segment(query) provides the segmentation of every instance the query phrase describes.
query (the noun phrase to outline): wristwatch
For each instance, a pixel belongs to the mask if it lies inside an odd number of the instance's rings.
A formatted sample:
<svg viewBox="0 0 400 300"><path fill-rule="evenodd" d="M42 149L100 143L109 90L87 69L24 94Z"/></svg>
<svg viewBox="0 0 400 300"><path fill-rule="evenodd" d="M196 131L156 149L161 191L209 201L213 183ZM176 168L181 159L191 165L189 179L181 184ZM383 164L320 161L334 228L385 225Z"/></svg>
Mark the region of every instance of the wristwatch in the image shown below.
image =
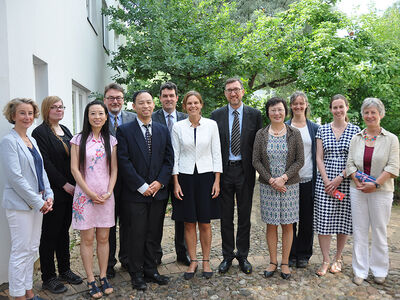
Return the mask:
<svg viewBox="0 0 400 300"><path fill-rule="evenodd" d="M380 184L379 184L375 182L376 189L379 189L381 187Z"/></svg>
<svg viewBox="0 0 400 300"><path fill-rule="evenodd" d="M342 177L343 179L344 177L344 175L341 171L341 174L340 172L338 176Z"/></svg>

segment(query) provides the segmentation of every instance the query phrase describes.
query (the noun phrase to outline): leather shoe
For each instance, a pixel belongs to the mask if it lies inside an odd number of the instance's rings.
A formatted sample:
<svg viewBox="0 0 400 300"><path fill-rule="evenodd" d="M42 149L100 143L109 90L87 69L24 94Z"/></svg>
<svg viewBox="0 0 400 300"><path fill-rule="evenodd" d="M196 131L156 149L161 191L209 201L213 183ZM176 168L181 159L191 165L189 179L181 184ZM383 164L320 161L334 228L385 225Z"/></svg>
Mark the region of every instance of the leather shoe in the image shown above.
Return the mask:
<svg viewBox="0 0 400 300"><path fill-rule="evenodd" d="M80 284L83 282L82 278L70 270L67 271L60 274L59 275L59 280L68 282L68 283L76 285Z"/></svg>
<svg viewBox="0 0 400 300"><path fill-rule="evenodd" d="M220 274L221 273L223 274L226 273L228 271L232 264L232 259L224 259L220 264L218 269Z"/></svg>
<svg viewBox="0 0 400 300"><path fill-rule="evenodd" d="M296 267L299 268L307 268L308 264L308 260L304 259L298 259L296 263ZM290 263L289 261L289 265L290 267Z"/></svg>
<svg viewBox="0 0 400 300"><path fill-rule="evenodd" d="M159 285L167 285L169 282L169 277L162 275L161 276L158 272L150 275L146 274L145 277L145 281L149 282L153 282L158 284Z"/></svg>
<svg viewBox="0 0 400 300"><path fill-rule="evenodd" d="M190 257L185 253L186 254L181 254L177 255L177 257L176 261L180 263L181 263L186 266L190 266Z"/></svg>
<svg viewBox="0 0 400 300"><path fill-rule="evenodd" d="M145 291L147 289L147 285L144 279L141 275L133 275L131 278L132 287L133 289Z"/></svg>
<svg viewBox="0 0 400 300"><path fill-rule="evenodd" d="M42 287L42 288L47 290L54 294L58 294L63 293L67 291L67 287L55 277L52 278L43 282Z"/></svg>
<svg viewBox="0 0 400 300"><path fill-rule="evenodd" d="M297 261L296 258L290 258L289 261L289 267L295 267L297 265Z"/></svg>
<svg viewBox="0 0 400 300"><path fill-rule="evenodd" d="M252 272L252 266L250 262L245 258L241 259L238 259L240 268L243 273L247 274L251 274Z"/></svg>
<svg viewBox="0 0 400 300"><path fill-rule="evenodd" d="M107 266L106 275L107 279L109 279L114 278L116 273L115 272L114 268L109 266L108 268Z"/></svg>
<svg viewBox="0 0 400 300"><path fill-rule="evenodd" d="M270 262L270 265L274 265L275 267L276 268L272 271L265 270L264 273L264 277L267 278L272 277L276 271L277 269L277 265L278 267L277 263Z"/></svg>
<svg viewBox="0 0 400 300"><path fill-rule="evenodd" d="M129 271L129 268L128 263L122 263L121 261L121 267L127 271Z"/></svg>
<svg viewBox="0 0 400 300"><path fill-rule="evenodd" d="M282 270L280 274L283 279L287 280L291 277L291 273L284 273ZM289 268L289 265L287 264L281 263L281 267L283 265L287 265Z"/></svg>

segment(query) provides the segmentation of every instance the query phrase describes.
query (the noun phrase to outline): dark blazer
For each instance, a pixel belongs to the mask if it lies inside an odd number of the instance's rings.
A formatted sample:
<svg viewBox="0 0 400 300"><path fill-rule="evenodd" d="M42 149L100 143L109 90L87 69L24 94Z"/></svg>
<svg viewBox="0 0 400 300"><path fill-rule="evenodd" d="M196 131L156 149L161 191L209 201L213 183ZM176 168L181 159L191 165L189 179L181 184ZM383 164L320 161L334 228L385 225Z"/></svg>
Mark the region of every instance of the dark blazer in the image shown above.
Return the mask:
<svg viewBox="0 0 400 300"><path fill-rule="evenodd" d="M64 191L63 187L67 182L75 186L75 181L71 173L70 166L70 155L67 154L62 143L54 134L49 126L44 122L34 129L31 136L36 140L43 158L44 163L44 167L48 175L51 187L56 195L55 197L55 201L71 200L72 196ZM72 135L68 128L60 124L63 131L68 140L72 139ZM71 147L68 141L67 144L69 151Z"/></svg>
<svg viewBox="0 0 400 300"><path fill-rule="evenodd" d="M126 111L122 111L121 114L122 120L122 124L125 124L131 122L136 119L137 114L132 112ZM111 135L116 136L116 131L115 133L114 127L111 121L109 123L109 130Z"/></svg>
<svg viewBox="0 0 400 300"><path fill-rule="evenodd" d="M304 151L302 138L299 130L291 126L286 124L287 133L286 135L286 139L288 151L286 161L285 173L288 177L286 184L290 185L300 182L300 178L298 173L304 164ZM259 181L264 184L269 184L269 180L272 176L270 170L270 163L267 152L269 136L268 130L269 132L270 124L258 131L254 142L253 157L253 164L259 175Z"/></svg>
<svg viewBox="0 0 400 300"><path fill-rule="evenodd" d="M164 114L163 109L160 109L154 112L153 112L152 116L152 120L156 122L160 123L167 126ZM179 121L187 118L188 116L187 114L180 112L176 111L177 115L177 121Z"/></svg>
<svg viewBox="0 0 400 300"><path fill-rule="evenodd" d="M252 157L254 140L257 132L262 126L262 121L261 112L257 109L244 105L243 110L243 114L241 136L241 146L242 164L246 178L253 186L255 182L255 170L252 164ZM211 118L217 122L219 130L221 147L223 167L224 173L227 166L228 166L229 156L230 133L229 129L228 105L227 105L216 110L211 113Z"/></svg>
<svg viewBox="0 0 400 300"><path fill-rule="evenodd" d="M145 202L150 202L153 200L165 200L168 196L168 191L164 188L159 190L155 197L145 197L136 190L146 182L149 184L155 180L159 181L162 185L167 186L169 182L174 162L173 152L170 135L167 127L156 122L152 122L152 154L151 158L149 157L146 142L137 120L132 122L119 126L117 131L118 149L117 153L118 157L119 174L122 178L123 183L122 194L122 201Z"/></svg>
<svg viewBox="0 0 400 300"><path fill-rule="evenodd" d="M313 171L312 184L312 196L314 196L316 180L317 176L316 152L316 141L315 137L317 132L320 125L313 122L307 119L306 118L307 127L311 138L312 144L312 150L311 148L312 154ZM286 124L291 125L293 119L289 119L286 123Z"/></svg>

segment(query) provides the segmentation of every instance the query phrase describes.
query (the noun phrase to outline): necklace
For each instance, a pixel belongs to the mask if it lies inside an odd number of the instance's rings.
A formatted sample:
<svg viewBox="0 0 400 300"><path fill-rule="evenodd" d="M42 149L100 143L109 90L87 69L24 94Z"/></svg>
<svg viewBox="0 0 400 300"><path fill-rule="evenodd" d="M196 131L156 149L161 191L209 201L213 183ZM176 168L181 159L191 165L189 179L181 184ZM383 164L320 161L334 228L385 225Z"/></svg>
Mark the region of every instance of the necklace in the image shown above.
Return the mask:
<svg viewBox="0 0 400 300"><path fill-rule="evenodd" d="M285 130L286 126L283 126L282 130L281 130L278 132L273 131L272 126L270 129L271 131L274 136L279 136L277 135L283 134L281 133Z"/></svg>
<svg viewBox="0 0 400 300"><path fill-rule="evenodd" d="M369 141L373 142L377 139L377 135L370 137L368 136L367 131L365 128L363 135L364 140L368 142ZM381 132L381 131L380 129L378 136Z"/></svg>

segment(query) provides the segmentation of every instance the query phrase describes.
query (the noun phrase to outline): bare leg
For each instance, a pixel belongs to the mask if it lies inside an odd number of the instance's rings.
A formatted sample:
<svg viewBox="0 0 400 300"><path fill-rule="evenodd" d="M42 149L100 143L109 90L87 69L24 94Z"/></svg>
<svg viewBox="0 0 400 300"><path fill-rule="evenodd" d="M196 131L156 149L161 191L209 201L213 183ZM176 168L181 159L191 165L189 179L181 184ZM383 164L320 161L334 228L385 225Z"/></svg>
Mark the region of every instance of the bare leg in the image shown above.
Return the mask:
<svg viewBox="0 0 400 300"><path fill-rule="evenodd" d="M88 282L91 282L95 280L94 278L93 269L93 252L94 232L94 228L86 230L81 230L80 233L81 237L80 252L82 260L87 277Z"/></svg>
<svg viewBox="0 0 400 300"><path fill-rule="evenodd" d="M323 257L323 261L321 267L317 270L316 274L320 276L324 276L326 273L329 267L330 258L329 256L329 252L331 239L331 235L318 235L319 243Z"/></svg>
<svg viewBox="0 0 400 300"><path fill-rule="evenodd" d="M278 232L278 226L270 224L267 224L266 232L266 236L268 247L270 259L270 262L277 264L277 252ZM276 268L276 266L270 264L267 269L267 271L274 271Z"/></svg>
<svg viewBox="0 0 400 300"><path fill-rule="evenodd" d="M337 248L336 253L335 260L340 260L342 256L342 252L348 239L348 235L342 234L337 234Z"/></svg>
<svg viewBox="0 0 400 300"><path fill-rule="evenodd" d="M288 265L289 259L293 238L293 224L283 224L281 225L282 229L282 255L281 268L282 272L286 273L290 273L290 270Z"/></svg>
<svg viewBox="0 0 400 300"><path fill-rule="evenodd" d="M196 223L189 223L185 222L184 224L185 230L185 239L187 247L188 252L191 260L190 266L188 267L187 272L194 272L196 267L197 267L197 261L196 250L197 240Z"/></svg>
<svg viewBox="0 0 400 300"><path fill-rule="evenodd" d="M100 272L100 278L102 278L106 277L106 270L108 265L109 249L109 228L96 228L97 253L98 261ZM109 294L113 292L113 288L108 288L105 290L105 294ZM100 283L103 284L103 282Z"/></svg>
<svg viewBox="0 0 400 300"><path fill-rule="evenodd" d="M200 237L200 241L202 249L203 259L203 271L206 272L211 272L210 264L209 263L210 256L211 240L212 242L211 224L209 223L198 223L199 227Z"/></svg>

